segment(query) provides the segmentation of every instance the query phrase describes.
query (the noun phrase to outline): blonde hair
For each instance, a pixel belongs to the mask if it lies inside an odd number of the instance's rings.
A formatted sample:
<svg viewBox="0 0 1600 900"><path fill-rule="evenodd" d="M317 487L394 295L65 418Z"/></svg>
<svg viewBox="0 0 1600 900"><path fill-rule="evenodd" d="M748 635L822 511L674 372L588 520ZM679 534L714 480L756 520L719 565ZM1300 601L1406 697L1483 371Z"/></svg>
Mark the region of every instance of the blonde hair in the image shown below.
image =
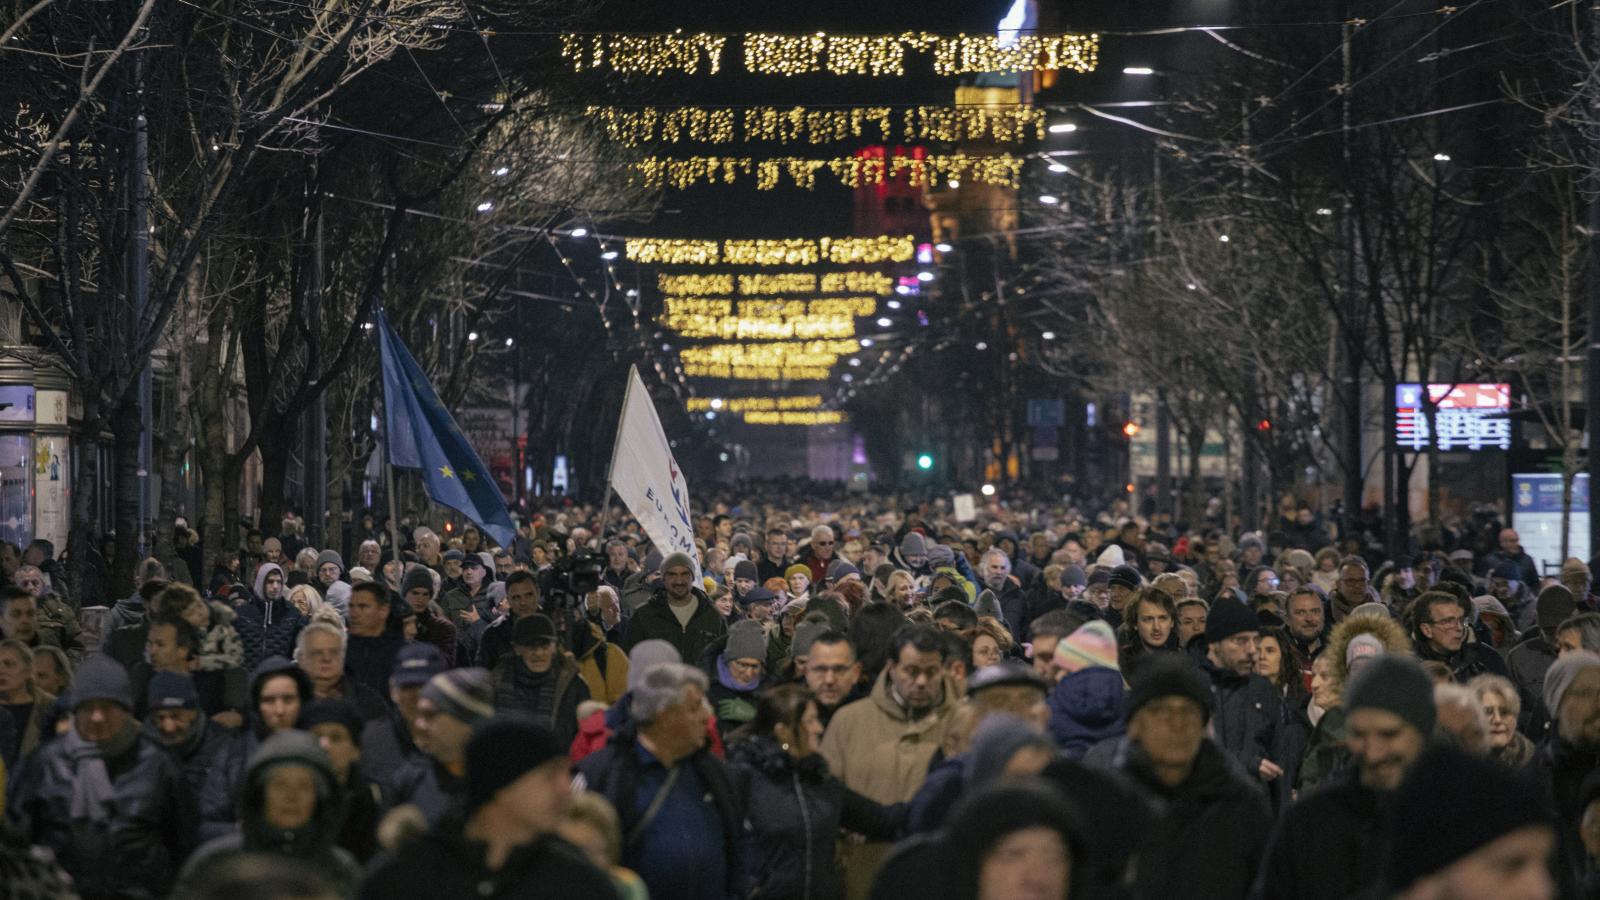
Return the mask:
<svg viewBox="0 0 1600 900"><path fill-rule="evenodd" d="M302 584L290 589L284 599L293 606L296 595L310 594L306 614L308 619L313 618L321 611L324 605L323 598L317 590L308 584Z"/></svg>
<svg viewBox="0 0 1600 900"><path fill-rule="evenodd" d="M607 858L612 865L619 864L621 853L621 831L620 820L614 807L604 796L592 791L584 791L574 794L564 813L564 820L593 828L605 838Z"/></svg>
<svg viewBox="0 0 1600 900"><path fill-rule="evenodd" d="M1006 654L1012 648L1013 640L1008 629L992 616L979 616L977 635L987 635L993 639L1002 655Z"/></svg>

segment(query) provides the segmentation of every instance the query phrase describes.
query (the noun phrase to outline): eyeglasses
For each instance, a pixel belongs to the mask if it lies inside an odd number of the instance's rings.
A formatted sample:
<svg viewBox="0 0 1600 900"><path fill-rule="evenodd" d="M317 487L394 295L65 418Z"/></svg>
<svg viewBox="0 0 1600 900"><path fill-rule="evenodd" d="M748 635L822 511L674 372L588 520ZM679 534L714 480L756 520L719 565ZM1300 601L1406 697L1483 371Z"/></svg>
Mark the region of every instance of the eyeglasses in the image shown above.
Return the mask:
<svg viewBox="0 0 1600 900"><path fill-rule="evenodd" d="M1435 620L1427 623L1435 627L1454 629L1460 628L1464 629L1470 621L1464 617Z"/></svg>
<svg viewBox="0 0 1600 900"><path fill-rule="evenodd" d="M836 543L833 541L814 541L813 543L818 546L832 546Z"/></svg>

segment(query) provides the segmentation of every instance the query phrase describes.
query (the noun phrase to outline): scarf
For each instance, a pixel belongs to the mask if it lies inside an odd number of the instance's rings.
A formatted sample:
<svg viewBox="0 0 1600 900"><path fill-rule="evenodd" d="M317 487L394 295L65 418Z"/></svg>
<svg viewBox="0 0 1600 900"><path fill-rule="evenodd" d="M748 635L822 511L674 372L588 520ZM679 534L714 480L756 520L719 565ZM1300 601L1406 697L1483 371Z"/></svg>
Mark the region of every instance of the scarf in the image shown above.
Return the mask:
<svg viewBox="0 0 1600 900"><path fill-rule="evenodd" d="M732 691L743 693L750 693L760 686L762 677L759 673L753 678L745 682L736 681L723 656L719 654L716 659L717 679L722 686Z"/></svg>
<svg viewBox="0 0 1600 900"><path fill-rule="evenodd" d="M527 711L542 718L546 723L553 723L556 714L555 701L556 674L560 663L553 663L544 673L534 673L519 659L515 659L513 667L513 681L517 695L532 699L532 708Z"/></svg>
<svg viewBox="0 0 1600 900"><path fill-rule="evenodd" d="M75 821L86 820L97 825L106 823L110 817L115 798L115 791L106 761L117 758L133 747L139 736L138 724L130 719L123 729L102 745L84 739L75 730L69 730L63 738L69 756L73 762L75 774L69 811Z"/></svg>

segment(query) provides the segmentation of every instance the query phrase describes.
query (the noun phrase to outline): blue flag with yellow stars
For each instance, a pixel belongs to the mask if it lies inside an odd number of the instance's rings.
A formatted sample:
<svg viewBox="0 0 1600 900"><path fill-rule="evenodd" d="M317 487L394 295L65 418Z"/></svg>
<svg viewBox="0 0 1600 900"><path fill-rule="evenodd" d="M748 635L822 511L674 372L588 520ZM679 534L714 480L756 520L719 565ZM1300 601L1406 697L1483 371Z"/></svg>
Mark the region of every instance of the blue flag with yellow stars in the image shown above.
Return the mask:
<svg viewBox="0 0 1600 900"><path fill-rule="evenodd" d="M462 512L504 547L510 547L516 533L501 490L439 398L420 366L380 312L375 313L379 340L389 465L420 470L428 496L435 502Z"/></svg>

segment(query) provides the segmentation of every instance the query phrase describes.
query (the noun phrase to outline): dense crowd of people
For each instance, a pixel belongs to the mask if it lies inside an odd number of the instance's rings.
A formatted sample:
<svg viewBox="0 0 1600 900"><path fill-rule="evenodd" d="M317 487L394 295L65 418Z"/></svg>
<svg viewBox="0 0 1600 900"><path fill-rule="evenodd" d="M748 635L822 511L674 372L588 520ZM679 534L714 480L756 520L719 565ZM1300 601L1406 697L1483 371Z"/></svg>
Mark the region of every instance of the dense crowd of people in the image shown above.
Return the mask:
<svg viewBox="0 0 1600 900"><path fill-rule="evenodd" d="M198 537L183 524L173 558L141 560L126 598L75 590L49 543L0 547L0 798L0 898L705 898L1183 898L1491 900L1600 897L1600 604L1585 560L1542 573L1510 529L1439 531L1400 556L1338 533L1289 498L1274 525L1256 533L1045 499L993 502L961 522L946 503L756 487L715 497L696 523L696 553L661 553L626 514L568 505L535 514L503 548L470 524L388 530L368 516L346 548L307 547L295 520L270 537L253 531L205 574Z"/></svg>

